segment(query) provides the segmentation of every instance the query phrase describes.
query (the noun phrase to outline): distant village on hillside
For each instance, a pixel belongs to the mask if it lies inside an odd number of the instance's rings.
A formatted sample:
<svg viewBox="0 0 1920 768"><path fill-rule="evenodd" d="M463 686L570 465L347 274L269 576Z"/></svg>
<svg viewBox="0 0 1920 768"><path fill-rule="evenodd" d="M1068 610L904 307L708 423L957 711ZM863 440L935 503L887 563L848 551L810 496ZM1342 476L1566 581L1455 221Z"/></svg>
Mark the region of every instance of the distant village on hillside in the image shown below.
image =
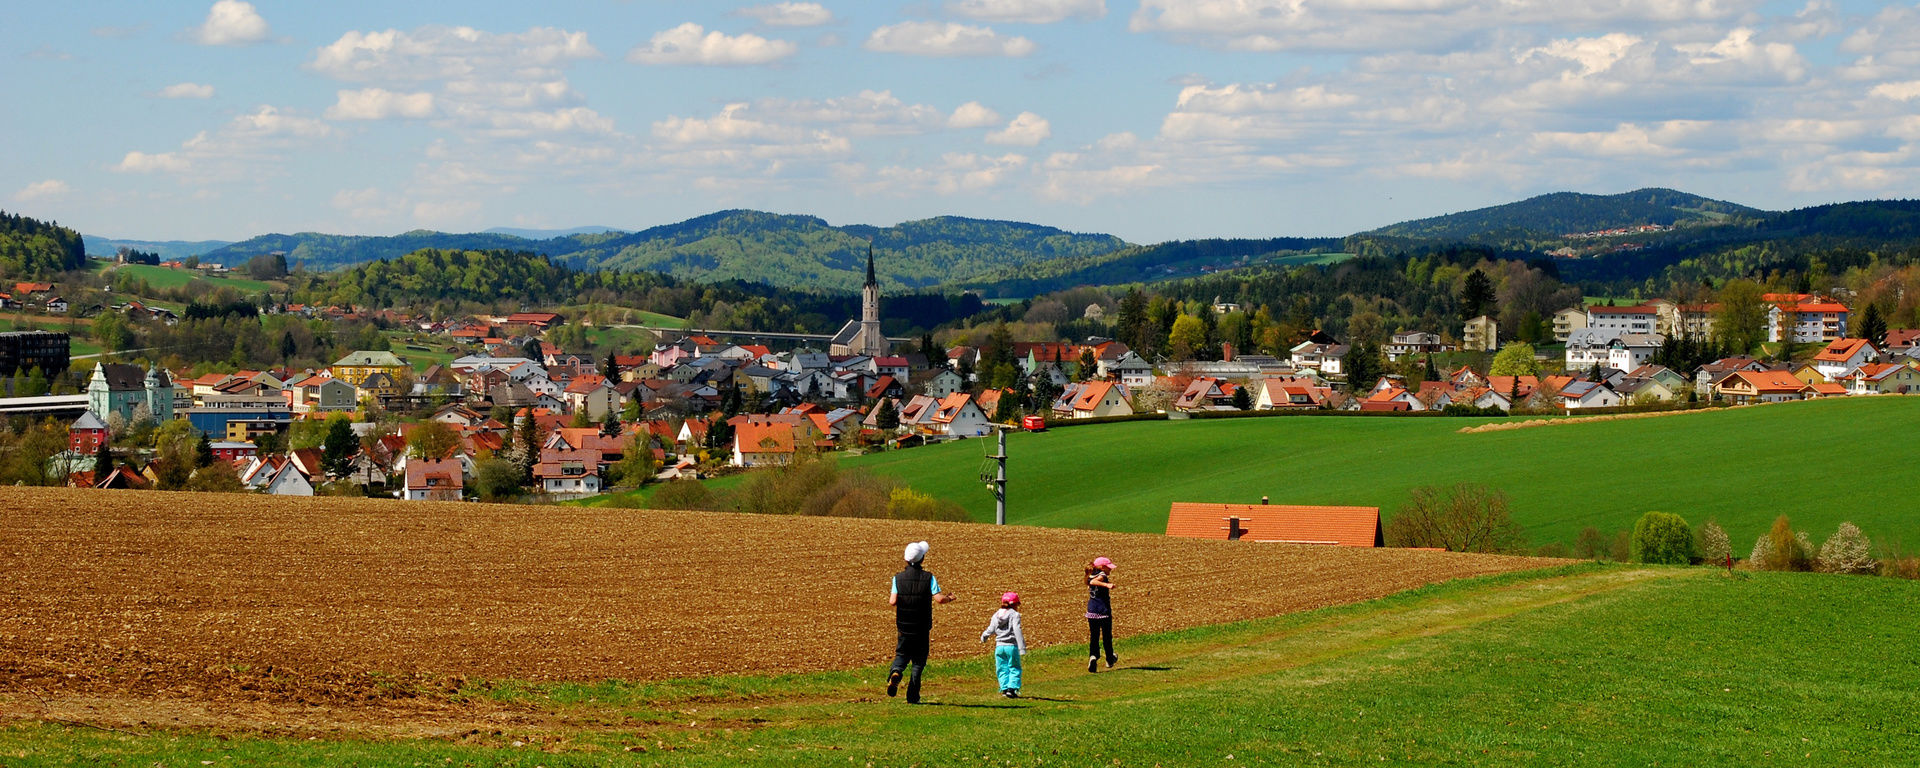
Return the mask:
<svg viewBox="0 0 1920 768"><path fill-rule="evenodd" d="M1891 331L1872 339L1849 336L1850 310L1829 296L1766 293L1765 338L1781 352L1771 359L1733 354L1677 366L1676 343L1714 337L1719 306L1656 300L1630 306L1573 306L1551 318L1558 359L1500 339L1498 323L1483 314L1451 329L1393 333L1375 360L1361 360L1355 344L1310 330L1282 357L1222 349L1218 360L1148 360L1119 340L1025 341L935 349L898 343L882 335L879 293L870 254L860 313L822 345L779 350L696 332L656 344L649 353L596 356L545 341L570 319L545 310L432 321L391 309L287 305L276 310L322 319L375 314L459 355L419 370L390 350L355 350L322 369L256 368L202 375L98 360L88 369L84 393L0 398L6 414L65 418L64 448L46 457L48 472L69 485L105 488L192 487L292 495L351 492L424 500L523 497L576 500L623 487L791 463L800 452L886 450L1090 419L1173 417L1218 410L1469 414L1601 412L1905 393L1920 390L1920 331ZM0 376L56 373L70 367L67 335L48 330L0 334ZM71 311L51 284L20 283L0 299L54 316ZM987 387L978 372L995 363L1016 368L1016 387ZM1491 366L1436 366L1435 360L1463 352L1491 356ZM129 301L111 310L165 323L169 314ZM1820 346L1806 359L1788 357L1798 344ZM1424 376L1405 373L1424 362Z"/></svg>

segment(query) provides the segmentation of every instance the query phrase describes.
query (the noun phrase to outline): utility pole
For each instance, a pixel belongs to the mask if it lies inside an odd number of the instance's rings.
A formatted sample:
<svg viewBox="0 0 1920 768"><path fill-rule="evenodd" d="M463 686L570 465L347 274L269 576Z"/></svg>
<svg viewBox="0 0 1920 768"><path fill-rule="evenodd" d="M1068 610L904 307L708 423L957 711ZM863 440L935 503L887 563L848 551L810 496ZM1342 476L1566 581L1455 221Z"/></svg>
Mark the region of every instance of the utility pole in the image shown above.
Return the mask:
<svg viewBox="0 0 1920 768"><path fill-rule="evenodd" d="M997 454L988 457L996 462L996 473L989 481L988 485L994 494L996 502L996 512L995 517L996 525L1006 525L1007 452L1006 441L1006 428L996 426L995 431L997 438Z"/></svg>

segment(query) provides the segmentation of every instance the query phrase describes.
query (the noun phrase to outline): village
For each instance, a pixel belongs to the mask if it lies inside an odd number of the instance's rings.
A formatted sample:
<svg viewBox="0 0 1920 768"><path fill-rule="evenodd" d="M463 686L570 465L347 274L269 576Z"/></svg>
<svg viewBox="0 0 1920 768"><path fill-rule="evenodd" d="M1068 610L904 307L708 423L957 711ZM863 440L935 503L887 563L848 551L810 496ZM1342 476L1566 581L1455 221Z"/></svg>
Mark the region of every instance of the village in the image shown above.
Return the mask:
<svg viewBox="0 0 1920 768"><path fill-rule="evenodd" d="M112 453L126 434L179 420L201 441L193 474L216 462L236 477L238 488L272 494L365 493L415 500L492 498L580 499L623 487L792 463L799 452L885 450L989 435L994 429L1129 418L1180 418L1202 411L1292 411L1480 415L1592 412L1751 404L1815 398L1906 393L1920 387L1920 331L1893 330L1878 341L1848 337L1849 308L1827 296L1767 293L1766 338L1780 350L1819 344L1819 353L1802 360L1734 355L1677 371L1656 361L1671 340L1711 338L1717 307L1656 300L1631 306L1581 306L1559 312L1552 321L1560 358L1500 340L1497 322L1483 315L1464 322L1456 339L1432 332L1397 332L1380 349L1382 359L1355 366L1356 346L1313 330L1283 357L1222 350L1218 360L1149 361L1118 340L1012 341L1002 350L967 345L909 348L881 335L878 291L870 266L861 312L825 345L782 350L695 334L657 343L646 353L594 355L543 340L570 321L559 313L534 311L433 320L380 309L383 318L463 355L420 369L390 350L355 350L321 369L262 368L203 374L97 361L85 380L85 412L67 426L68 449L51 459L71 485L110 488L163 487L168 456L141 449ZM976 374L993 357L1014 363L1020 387L988 388ZM1491 366L1436 366L1433 360L1462 352L1492 354ZM281 310L327 318L364 312L354 308L290 305ZM347 423L347 432L326 435L334 421Z"/></svg>

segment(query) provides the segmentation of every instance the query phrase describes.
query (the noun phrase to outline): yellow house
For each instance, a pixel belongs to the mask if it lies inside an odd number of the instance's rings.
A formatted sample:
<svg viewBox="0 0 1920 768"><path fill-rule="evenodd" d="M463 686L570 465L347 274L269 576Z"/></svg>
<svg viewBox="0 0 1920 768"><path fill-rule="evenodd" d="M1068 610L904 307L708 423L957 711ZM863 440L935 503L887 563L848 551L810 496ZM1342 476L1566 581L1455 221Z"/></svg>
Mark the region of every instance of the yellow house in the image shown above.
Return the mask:
<svg viewBox="0 0 1920 768"><path fill-rule="evenodd" d="M1805 384L1810 385L1828 383L1827 377L1823 374L1811 363L1803 363L1792 370L1793 377Z"/></svg>
<svg viewBox="0 0 1920 768"><path fill-rule="evenodd" d="M1463 328L1461 350L1466 351L1480 351L1493 352L1499 350L1497 321L1485 315L1481 315L1466 322Z"/></svg>
<svg viewBox="0 0 1920 768"><path fill-rule="evenodd" d="M358 387L362 387L365 380L374 373L384 373L390 381L397 378L410 367L407 363L389 351L354 351L330 366L333 377Z"/></svg>

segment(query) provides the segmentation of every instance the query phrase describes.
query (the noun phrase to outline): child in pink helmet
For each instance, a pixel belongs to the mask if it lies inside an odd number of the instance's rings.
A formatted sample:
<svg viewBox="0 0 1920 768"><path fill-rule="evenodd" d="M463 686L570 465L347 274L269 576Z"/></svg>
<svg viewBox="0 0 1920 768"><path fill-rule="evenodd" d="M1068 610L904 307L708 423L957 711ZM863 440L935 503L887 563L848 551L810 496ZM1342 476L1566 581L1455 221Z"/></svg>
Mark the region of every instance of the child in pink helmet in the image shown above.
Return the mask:
<svg viewBox="0 0 1920 768"><path fill-rule="evenodd" d="M995 652L998 680L1004 698L1018 698L1021 685L1022 657L1026 652L1019 611L1020 597L1016 592L1009 591L1003 594L1001 607L992 615L986 628L981 635L981 642L986 642L990 637L996 640Z"/></svg>

